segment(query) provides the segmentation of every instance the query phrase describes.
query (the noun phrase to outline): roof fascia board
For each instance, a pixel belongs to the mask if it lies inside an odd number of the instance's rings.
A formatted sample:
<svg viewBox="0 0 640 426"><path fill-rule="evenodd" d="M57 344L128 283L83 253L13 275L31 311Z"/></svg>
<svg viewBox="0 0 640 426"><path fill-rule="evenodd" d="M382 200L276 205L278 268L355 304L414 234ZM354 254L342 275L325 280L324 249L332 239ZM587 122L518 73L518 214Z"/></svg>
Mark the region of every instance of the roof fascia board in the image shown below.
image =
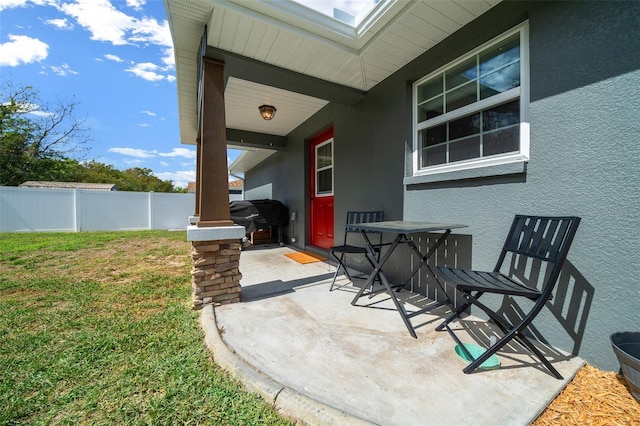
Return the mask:
<svg viewBox="0 0 640 426"><path fill-rule="evenodd" d="M269 64L209 46L206 53L207 57L224 61L225 65L225 83L229 76L286 90L345 105L352 105L362 99L366 92L346 86L341 85Z"/></svg>

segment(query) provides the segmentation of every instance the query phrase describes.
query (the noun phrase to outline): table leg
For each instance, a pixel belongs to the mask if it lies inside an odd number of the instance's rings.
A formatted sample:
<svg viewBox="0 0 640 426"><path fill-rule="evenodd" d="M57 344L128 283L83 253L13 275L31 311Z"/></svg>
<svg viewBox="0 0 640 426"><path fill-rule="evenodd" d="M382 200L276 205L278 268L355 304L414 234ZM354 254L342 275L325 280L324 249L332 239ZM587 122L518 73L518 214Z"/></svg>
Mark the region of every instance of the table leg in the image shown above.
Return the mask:
<svg viewBox="0 0 640 426"><path fill-rule="evenodd" d="M355 305L357 300L363 295L365 290L372 284L376 276L381 276L381 282L384 275L382 271L382 266L384 265L399 243L401 239L401 235L398 235L389 248L378 262L373 246L365 232L363 230L362 234L366 244L365 244L367 251L367 256L374 270L370 274L365 282L350 304Z"/></svg>
<svg viewBox="0 0 640 426"><path fill-rule="evenodd" d="M362 296L365 290L372 283L376 276L380 276L380 281L391 298L405 325L412 337L417 338L415 331L410 321L407 313L402 303L399 301L394 293L392 288L382 270L382 267L390 257L398 245L402 242L406 242L406 235L400 233L394 240L390 247L383 256L379 262L376 258L375 252L367 236L365 236L368 257L374 269L368 277L365 283L354 298L351 304L356 305L357 300Z"/></svg>
<svg viewBox="0 0 640 426"><path fill-rule="evenodd" d="M435 254L436 250L441 246L450 234L451 230L448 228L428 250L426 254L422 255L418 248L412 240L407 241L412 251L417 255L420 260L418 265L414 269L407 280L404 281L402 287L408 283L423 266L426 266L436 282L441 289L447 300L449 305L453 305L453 303L449 297L443 285L438 279L430 265L426 261Z"/></svg>
<svg viewBox="0 0 640 426"><path fill-rule="evenodd" d="M409 280L411 280L422 267L426 265L432 275L442 290L450 305L452 303L444 288L433 272L432 268L428 265L427 261L444 242L451 232L448 228L429 249L427 253L423 256L413 241L408 238L406 234L398 234L389 248L384 254L380 260L377 259L374 248L365 231L362 231L367 251L367 257L373 268L373 270L350 304L356 305L357 300L364 295L365 290L374 282L376 276L380 277L380 280L386 292L389 294L405 325L412 337L417 338L414 328L411 323L410 318L427 311L428 309L421 310L408 314L402 303L398 300L392 287L383 272L382 268L400 243L405 243L409 244L410 248L420 259L419 263L414 269L407 280L399 287L399 291Z"/></svg>

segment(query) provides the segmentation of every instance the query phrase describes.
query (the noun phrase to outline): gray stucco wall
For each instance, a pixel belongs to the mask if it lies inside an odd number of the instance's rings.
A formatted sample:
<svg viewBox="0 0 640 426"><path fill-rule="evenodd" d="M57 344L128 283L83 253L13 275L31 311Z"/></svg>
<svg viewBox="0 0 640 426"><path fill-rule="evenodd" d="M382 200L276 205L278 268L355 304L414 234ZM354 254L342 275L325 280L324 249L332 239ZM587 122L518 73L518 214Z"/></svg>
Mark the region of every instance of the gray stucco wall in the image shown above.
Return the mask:
<svg viewBox="0 0 640 426"><path fill-rule="evenodd" d="M500 4L371 90L361 103L351 106L329 105L287 137L287 147L246 175L246 197L265 185L272 185L273 195L298 212L302 220L306 217L306 139L329 124L335 127L335 206L336 240L340 239L343 219L348 209L384 209L388 219L449 221L469 224L463 233L471 236L472 267L492 269L514 213L580 215L583 220L571 250L563 278L568 290L567 300L577 295L579 303L562 308L557 317L548 311L535 325L551 343L567 351L577 352L591 364L610 370L619 369L608 339L615 331L640 331L640 264L635 249L640 241L640 197L638 165L640 161L640 2L507 2ZM526 19L529 23L531 92L531 159L522 173L410 185L403 184L411 139L411 83ZM301 248L305 246L305 221L298 221L295 232Z"/></svg>
<svg viewBox="0 0 640 426"><path fill-rule="evenodd" d="M308 190L308 139L331 125L334 129L334 157L335 201L334 214L336 226L336 241L343 239L342 226L347 210L384 210L388 219L402 219L403 175L404 151L397 149L398 144L402 145L404 138L396 136L407 129L400 125L406 118L403 112L392 109L387 117L397 124L380 129L373 124L382 120L380 111L368 107L366 101L351 107L329 104L313 117L287 136L287 149L274 154L265 161L248 172L245 177L245 199L263 198L268 187L273 198L282 201L290 210L297 212L299 220L288 227L287 242L292 234L297 238L296 246L304 248L307 244Z"/></svg>

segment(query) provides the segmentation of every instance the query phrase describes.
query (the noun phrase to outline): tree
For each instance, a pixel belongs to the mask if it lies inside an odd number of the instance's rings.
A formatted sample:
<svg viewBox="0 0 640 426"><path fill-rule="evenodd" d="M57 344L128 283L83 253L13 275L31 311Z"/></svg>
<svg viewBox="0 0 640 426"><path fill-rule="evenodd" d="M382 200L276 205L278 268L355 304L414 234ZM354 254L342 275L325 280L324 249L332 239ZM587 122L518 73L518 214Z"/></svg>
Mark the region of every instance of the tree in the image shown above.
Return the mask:
<svg viewBox="0 0 640 426"><path fill-rule="evenodd" d="M113 166L100 163L93 160L80 165L77 181L99 183L113 183L119 191L166 192L183 192L182 189L174 187L172 181L163 181L152 174L152 170L148 168L133 168L122 171L115 169Z"/></svg>
<svg viewBox="0 0 640 426"><path fill-rule="evenodd" d="M78 120L74 115L74 111L78 104L73 101L64 103L59 101L51 110L46 103L40 102L38 92L30 86L15 87L9 83L0 87L0 185L17 186L28 180L97 183L113 183L119 191L128 191L183 192L182 188L175 188L171 181L164 181L152 175L152 170L147 168L134 168L121 171L109 165L99 163L94 160L84 162L68 157L72 154L79 159L85 151L84 146L89 140L89 129L84 126L84 120Z"/></svg>
<svg viewBox="0 0 640 426"><path fill-rule="evenodd" d="M66 102L59 102L51 108L39 98L38 92L30 86L15 87L8 82L0 88L0 185L16 186L27 180L50 180L56 169L54 165L60 165L59 160L66 160L70 154L82 154L84 146L89 140L89 129L84 126L84 120L79 120L73 115L78 103L74 101Z"/></svg>

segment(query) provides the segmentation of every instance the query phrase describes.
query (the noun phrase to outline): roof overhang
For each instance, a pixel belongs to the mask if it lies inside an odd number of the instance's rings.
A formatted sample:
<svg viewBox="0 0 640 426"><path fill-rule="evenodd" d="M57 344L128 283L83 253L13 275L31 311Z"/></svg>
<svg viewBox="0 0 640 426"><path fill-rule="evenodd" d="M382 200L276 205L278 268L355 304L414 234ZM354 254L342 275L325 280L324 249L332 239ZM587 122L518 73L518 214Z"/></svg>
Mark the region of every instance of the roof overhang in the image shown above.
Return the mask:
<svg viewBox="0 0 640 426"><path fill-rule="evenodd" d="M290 0L269 1L265 0L164 0L175 49L181 143L195 144L197 136L198 51L206 27L206 55L225 61L225 108L227 128L267 135L285 136L329 102L352 105L374 86L497 4L501 0L382 0L362 23L355 27L334 20ZM268 122L260 118L257 107L265 103L277 107L277 117Z"/></svg>
<svg viewBox="0 0 640 426"><path fill-rule="evenodd" d="M245 173L275 153L277 150L258 148L250 148L244 148L244 150L229 167L229 173L233 175L241 174Z"/></svg>

